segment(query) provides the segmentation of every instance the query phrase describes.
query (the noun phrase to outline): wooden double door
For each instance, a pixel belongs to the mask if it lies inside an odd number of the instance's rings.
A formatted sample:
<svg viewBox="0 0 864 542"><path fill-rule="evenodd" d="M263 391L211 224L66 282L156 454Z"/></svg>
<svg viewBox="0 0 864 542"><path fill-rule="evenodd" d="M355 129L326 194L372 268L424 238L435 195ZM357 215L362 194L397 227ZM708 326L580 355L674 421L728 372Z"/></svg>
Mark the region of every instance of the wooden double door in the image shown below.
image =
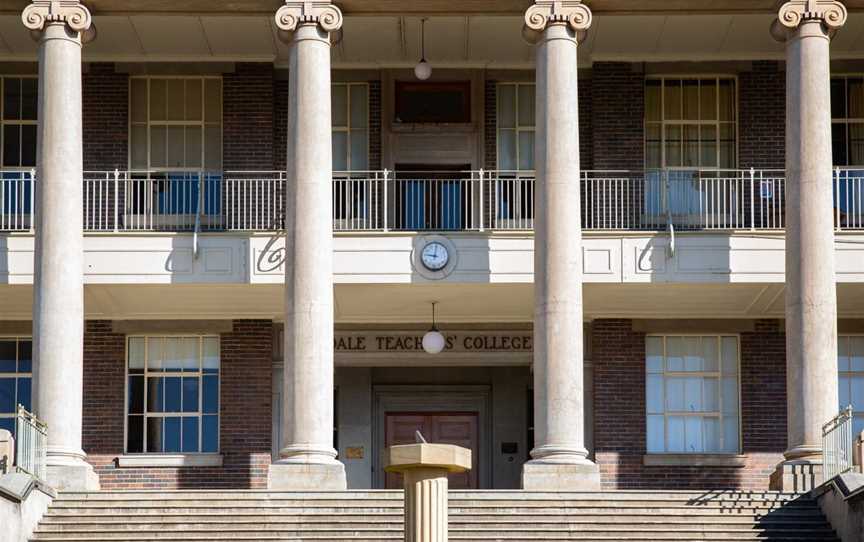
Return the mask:
<svg viewBox="0 0 864 542"><path fill-rule="evenodd" d="M385 412L385 443L387 447L394 445L415 443L415 432L419 430L428 443L454 444L470 449L472 454L472 469L464 473L453 473L449 475L449 488L454 489L478 489L478 470L479 448L478 412ZM402 487L402 474L386 473L385 484L386 489L398 489Z"/></svg>

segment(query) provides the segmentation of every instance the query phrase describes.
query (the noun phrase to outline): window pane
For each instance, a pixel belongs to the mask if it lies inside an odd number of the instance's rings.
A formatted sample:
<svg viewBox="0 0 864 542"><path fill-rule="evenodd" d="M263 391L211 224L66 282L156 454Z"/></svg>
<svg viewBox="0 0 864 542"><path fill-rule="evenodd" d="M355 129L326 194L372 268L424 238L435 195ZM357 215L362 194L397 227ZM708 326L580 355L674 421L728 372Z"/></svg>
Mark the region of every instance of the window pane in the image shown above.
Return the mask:
<svg viewBox="0 0 864 542"><path fill-rule="evenodd" d="M700 167L718 167L717 144L718 134L716 125L700 125Z"/></svg>
<svg viewBox="0 0 864 542"><path fill-rule="evenodd" d="M661 108L661 99L660 95L661 87L661 80L646 80L646 97L645 95L646 120L651 121L662 121Z"/></svg>
<svg viewBox="0 0 864 542"><path fill-rule="evenodd" d="M7 167L16 167L21 165L21 140L20 125L5 125L3 128L3 165Z"/></svg>
<svg viewBox="0 0 864 542"><path fill-rule="evenodd" d="M839 388L839 408L841 409L845 408L851 404L851 377L841 375L838 380Z"/></svg>
<svg viewBox="0 0 864 542"><path fill-rule="evenodd" d="M166 81L161 79L152 79L149 81L150 87L150 107L149 116L151 121L162 121L166 120Z"/></svg>
<svg viewBox="0 0 864 542"><path fill-rule="evenodd" d="M690 412L700 412L704 410L703 405L703 379L699 378L690 377L685 379L684 384L684 395L685 409Z"/></svg>
<svg viewBox="0 0 864 542"><path fill-rule="evenodd" d="M516 109L515 85L506 84L498 85L498 95L497 108L498 124L499 128L515 128L516 124L516 117L515 113Z"/></svg>
<svg viewBox="0 0 864 542"><path fill-rule="evenodd" d="M699 98L699 84L698 80L685 80L683 83L683 118L686 120L699 120L699 107L700 103Z"/></svg>
<svg viewBox="0 0 864 542"><path fill-rule="evenodd" d="M701 80L700 97L700 120L713 120L717 119L717 81L713 79Z"/></svg>
<svg viewBox="0 0 864 542"><path fill-rule="evenodd" d="M658 123L651 123L646 125L646 167L651 168L658 168L662 167L662 156L661 125Z"/></svg>
<svg viewBox="0 0 864 542"><path fill-rule="evenodd" d="M685 358L684 361L684 370L690 372L697 372L703 370L703 364L701 348L701 337L685 337L681 339L683 344Z"/></svg>
<svg viewBox="0 0 864 542"><path fill-rule="evenodd" d="M131 96L130 100L131 104L131 118L132 122L142 123L147 122L147 80L142 78L133 78L131 81Z"/></svg>
<svg viewBox="0 0 864 542"><path fill-rule="evenodd" d="M683 146L682 165L686 167L697 167L699 164L699 143L700 127L697 125L683 125L683 131L684 135Z"/></svg>
<svg viewBox="0 0 864 542"><path fill-rule="evenodd" d="M701 344L703 363L703 370L707 372L718 372L720 367L719 356L719 341L717 337L707 336L702 338Z"/></svg>
<svg viewBox="0 0 864 542"><path fill-rule="evenodd" d="M203 83L201 79L190 79L186 81L185 106L185 119L189 121L198 121L203 120L203 105L202 101L203 97Z"/></svg>
<svg viewBox="0 0 864 542"><path fill-rule="evenodd" d="M667 125L665 133L665 167L680 167L682 164L682 130L680 125Z"/></svg>
<svg viewBox="0 0 864 542"><path fill-rule="evenodd" d="M685 450L689 453L696 453L704 451L703 430L703 419L700 417L687 417L685 423Z"/></svg>
<svg viewBox="0 0 864 542"><path fill-rule="evenodd" d="M853 119L860 119L864 118L864 79L860 78L848 78L848 118Z"/></svg>
<svg viewBox="0 0 864 542"><path fill-rule="evenodd" d="M831 102L832 118L839 119L846 118L846 78L832 78L831 83Z"/></svg>
<svg viewBox="0 0 864 542"><path fill-rule="evenodd" d="M653 375L649 374L646 381L646 389L647 393L646 404L648 413L656 413L661 414L664 412L663 383L663 377L660 375Z"/></svg>
<svg viewBox="0 0 864 542"><path fill-rule="evenodd" d="M672 452L685 452L685 418L680 416L668 416L667 437L667 451Z"/></svg>
<svg viewBox="0 0 864 542"><path fill-rule="evenodd" d="M854 336L849 339L849 370L859 372L864 371L864 336Z"/></svg>
<svg viewBox="0 0 864 542"><path fill-rule="evenodd" d="M199 406L199 377L186 377L182 379L183 389L182 399L183 405L183 412L198 412Z"/></svg>
<svg viewBox="0 0 864 542"><path fill-rule="evenodd" d="M132 125L130 135L131 167L134 169L148 169L147 156L147 127L143 124Z"/></svg>
<svg viewBox="0 0 864 542"><path fill-rule="evenodd" d="M177 377L169 377L164 379L165 408L164 409L165 412L181 412L181 378Z"/></svg>
<svg viewBox="0 0 864 542"><path fill-rule="evenodd" d="M367 87L364 83L363 85L350 85L351 129L357 129L366 128L368 124L368 106Z"/></svg>
<svg viewBox="0 0 864 542"><path fill-rule="evenodd" d="M22 78L22 111L21 116L22 120L37 120L38 106L38 78Z"/></svg>
<svg viewBox="0 0 864 542"><path fill-rule="evenodd" d="M152 126L150 129L150 167L166 167L167 163L167 156L166 149L167 141L166 126Z"/></svg>
<svg viewBox="0 0 864 542"><path fill-rule="evenodd" d="M162 366L165 371L180 371L183 367L181 347L181 340L183 339L172 337L162 338L163 356L163 364Z"/></svg>
<svg viewBox="0 0 864 542"><path fill-rule="evenodd" d="M535 85L518 85L518 122L520 127L531 127L535 126Z"/></svg>
<svg viewBox="0 0 864 542"><path fill-rule="evenodd" d="M717 452L721 451L721 443L720 445L722 429L719 417L717 418L706 417L702 419L703 437L703 448L705 452Z"/></svg>
<svg viewBox="0 0 864 542"><path fill-rule="evenodd" d="M17 340L0 340L0 372L5 373L12 373L16 372L17 346Z"/></svg>
<svg viewBox="0 0 864 542"><path fill-rule="evenodd" d="M649 453L664 452L664 417L661 415L649 415L647 419L647 450Z"/></svg>
<svg viewBox="0 0 864 542"><path fill-rule="evenodd" d="M706 412L718 412L720 409L720 383L718 378L704 378L702 382L703 386L702 405L702 410Z"/></svg>
<svg viewBox="0 0 864 542"><path fill-rule="evenodd" d="M331 110L332 126L337 127L348 127L348 91L346 85L338 84L332 86L332 103Z"/></svg>
<svg viewBox="0 0 864 542"><path fill-rule="evenodd" d="M30 373L32 370L32 340L20 340L18 343L18 371L22 373Z"/></svg>
<svg viewBox="0 0 864 542"><path fill-rule="evenodd" d="M21 167L33 167L36 163L37 139L37 125L22 125L21 130Z"/></svg>
<svg viewBox="0 0 864 542"><path fill-rule="evenodd" d="M685 379L672 377L666 379L666 384L665 389L666 393L665 397L666 403L666 411L680 412L685 410L684 406L685 402L684 398L685 394Z"/></svg>
<svg viewBox="0 0 864 542"><path fill-rule="evenodd" d="M333 171L348 171L348 136L347 132L334 132L332 135L332 141Z"/></svg>
<svg viewBox="0 0 864 542"><path fill-rule="evenodd" d="M4 106L3 117L6 120L17 120L21 119L21 80L17 78L4 78L4 96L3 102Z"/></svg>
<svg viewBox="0 0 864 542"><path fill-rule="evenodd" d="M517 170L516 157L516 132L511 130L500 130L498 138L498 161L499 169L504 170Z"/></svg>
<svg viewBox="0 0 864 542"><path fill-rule="evenodd" d="M684 369L684 344L681 337L666 337L666 370L674 372L683 371Z"/></svg>
<svg viewBox="0 0 864 542"><path fill-rule="evenodd" d="M16 378L0 378L0 412L5 413L14 413L17 411L15 394L16 388Z"/></svg>
<svg viewBox="0 0 864 542"><path fill-rule="evenodd" d="M147 452L156 453L163 452L163 418L147 418Z"/></svg>
<svg viewBox="0 0 864 542"><path fill-rule="evenodd" d="M737 453L739 450L739 439L738 420L737 416L728 416L723 418L723 436L724 442L723 451L727 453Z"/></svg>
<svg viewBox="0 0 864 542"><path fill-rule="evenodd" d="M166 167L186 167L185 154L185 146L184 127L180 126L168 126L166 135L167 139L167 158Z"/></svg>
<svg viewBox="0 0 864 542"><path fill-rule="evenodd" d="M733 121L736 119L735 112L735 86L733 80L726 79L719 82L719 112L720 120L725 121Z"/></svg>
<svg viewBox="0 0 864 542"><path fill-rule="evenodd" d="M722 368L724 375L733 375L738 373L738 342L737 337L723 337L721 344L721 353L723 360L723 366Z"/></svg>
<svg viewBox="0 0 864 542"><path fill-rule="evenodd" d="M143 453L143 446L144 420L143 416L127 416L127 441L126 448L128 453Z"/></svg>
<svg viewBox="0 0 864 542"><path fill-rule="evenodd" d="M32 387L32 378L28 377L18 378L17 383L17 403L22 405L27 410L32 412L32 397L31 393Z"/></svg>
<svg viewBox="0 0 864 542"><path fill-rule="evenodd" d="M368 148L366 134L365 130L352 130L350 137L351 154L350 163L350 167L352 171L363 171L368 169Z"/></svg>
<svg viewBox="0 0 864 542"><path fill-rule="evenodd" d="M205 413L218 413L219 395L219 384L217 376L208 375L203 377L203 384L202 411Z"/></svg>
<svg viewBox="0 0 864 542"><path fill-rule="evenodd" d="M202 435L201 452L214 452L218 451L219 435L218 416L212 415L202 416Z"/></svg>
<svg viewBox="0 0 864 542"><path fill-rule="evenodd" d="M843 123L834 123L832 126L832 160L834 165L849 165L848 158L847 124Z"/></svg>
<svg viewBox="0 0 864 542"><path fill-rule="evenodd" d="M178 355L180 359L180 365L184 372L196 372L200 370L199 363L199 338L195 337L186 337L179 340L179 346Z"/></svg>
<svg viewBox="0 0 864 542"><path fill-rule="evenodd" d="M147 380L147 411L156 413L163 412L164 406L164 383L162 377L149 377Z"/></svg>
<svg viewBox="0 0 864 542"><path fill-rule="evenodd" d="M864 165L864 123L851 123L848 125L849 135L849 165L859 166Z"/></svg>
<svg viewBox="0 0 864 542"><path fill-rule="evenodd" d="M534 169L534 133L529 131L521 131L518 138L519 144L519 165L519 170L530 170Z"/></svg>
<svg viewBox="0 0 864 542"><path fill-rule="evenodd" d="M143 337L130 337L128 344L129 367L130 371L135 373L142 372L144 368L145 346Z"/></svg>
<svg viewBox="0 0 864 542"><path fill-rule="evenodd" d="M207 125L205 128L205 168L210 171L219 171L222 167L222 134L220 125Z"/></svg>
<svg viewBox="0 0 864 542"><path fill-rule="evenodd" d="M16 422L15 418L0 418L0 429L4 429L15 435L16 429Z"/></svg>
<svg viewBox="0 0 864 542"><path fill-rule="evenodd" d="M197 126L189 126L185 128L185 167L196 168L202 167L203 137L202 128Z"/></svg>
<svg viewBox="0 0 864 542"><path fill-rule="evenodd" d="M720 123L720 160L719 167L732 168L736 167L736 136L735 125L732 123Z"/></svg>
<svg viewBox="0 0 864 542"><path fill-rule="evenodd" d="M128 413L144 413L144 376L130 376L128 386Z"/></svg>
<svg viewBox="0 0 864 542"><path fill-rule="evenodd" d="M671 80L667 80L665 83L665 97L664 101L665 111L665 120L681 120L682 96L682 86L681 81Z"/></svg>
<svg viewBox="0 0 864 542"><path fill-rule="evenodd" d="M182 420L182 452L187 453L194 453L199 451L199 427L198 429L199 421L198 417L184 417Z"/></svg>
<svg viewBox="0 0 864 542"><path fill-rule="evenodd" d="M218 372L219 366L219 337L205 337L203 340L204 349L203 362L203 369L205 373L211 373Z"/></svg>
<svg viewBox="0 0 864 542"><path fill-rule="evenodd" d="M209 78L205 80L205 121L209 123L221 123L222 119L222 83L221 79Z"/></svg>
<svg viewBox="0 0 864 542"><path fill-rule="evenodd" d="M850 337L840 335L837 340L838 354L838 370L842 372L849 371L850 363L849 356L850 354L849 349Z"/></svg>
<svg viewBox="0 0 864 542"><path fill-rule="evenodd" d="M646 349L647 351L646 362L647 373L663 373L663 341L662 337L646 337Z"/></svg>
<svg viewBox="0 0 864 542"><path fill-rule="evenodd" d="M722 412L725 414L737 414L738 410L738 385L737 378L733 377L723 377L722 404Z"/></svg>
<svg viewBox="0 0 864 542"><path fill-rule="evenodd" d="M167 90L166 113L167 120L172 121L180 121L184 120L185 102L185 81L182 79L168 79L166 85Z"/></svg>
<svg viewBox="0 0 864 542"><path fill-rule="evenodd" d="M181 452L181 418L177 417L169 417L164 419L164 432L163 436L164 442L164 452L169 453L176 453Z"/></svg>
<svg viewBox="0 0 864 542"><path fill-rule="evenodd" d="M864 411L864 376L853 376L850 380L851 402L854 411Z"/></svg>

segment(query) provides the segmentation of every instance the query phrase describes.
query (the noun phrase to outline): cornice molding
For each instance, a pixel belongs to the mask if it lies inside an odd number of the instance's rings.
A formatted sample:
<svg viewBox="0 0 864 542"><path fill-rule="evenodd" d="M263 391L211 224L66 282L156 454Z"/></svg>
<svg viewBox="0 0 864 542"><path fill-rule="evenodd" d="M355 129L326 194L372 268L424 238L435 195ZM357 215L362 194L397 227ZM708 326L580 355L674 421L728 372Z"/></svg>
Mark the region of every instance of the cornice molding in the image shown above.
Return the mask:
<svg viewBox="0 0 864 542"><path fill-rule="evenodd" d="M341 29L343 22L343 16L341 10L336 6L327 1L315 1L285 0L285 5L281 6L275 16L276 24L279 29L286 32L294 32L300 24L317 24L324 32L335 32Z"/></svg>
<svg viewBox="0 0 864 542"><path fill-rule="evenodd" d="M579 0L535 0L534 4L525 11L523 34L529 42L535 42L541 33L551 24L566 24L576 32L578 36L584 36L592 22L592 11Z"/></svg>
<svg viewBox="0 0 864 542"><path fill-rule="evenodd" d="M42 31L49 24L59 23L64 24L73 31L81 33L91 28L92 18L88 9L77 0L32 0L31 4L24 9L21 16L24 26L32 31Z"/></svg>
<svg viewBox="0 0 864 542"><path fill-rule="evenodd" d="M848 14L846 7L840 2L836 0L787 0L779 5L777 18L771 28L772 36L779 41L786 41L789 31L795 31L803 22L812 21L820 21L830 35L845 24Z"/></svg>

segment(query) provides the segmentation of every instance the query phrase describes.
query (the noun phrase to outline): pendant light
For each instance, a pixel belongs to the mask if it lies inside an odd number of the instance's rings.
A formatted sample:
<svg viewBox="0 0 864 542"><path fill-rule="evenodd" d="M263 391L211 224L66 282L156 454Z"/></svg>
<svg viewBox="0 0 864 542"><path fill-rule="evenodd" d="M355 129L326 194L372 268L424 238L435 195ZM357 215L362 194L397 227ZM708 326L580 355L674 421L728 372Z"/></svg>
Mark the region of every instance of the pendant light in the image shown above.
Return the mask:
<svg viewBox="0 0 864 542"><path fill-rule="evenodd" d="M443 335L437 329L435 321L435 308L438 302L432 302L432 327L424 336L422 340L423 350L430 354L438 354L443 350L446 344L446 341Z"/></svg>
<svg viewBox="0 0 864 542"><path fill-rule="evenodd" d="M420 80L427 80L431 76L432 68L425 56L425 23L428 18L421 18L421 59L414 69L415 76Z"/></svg>

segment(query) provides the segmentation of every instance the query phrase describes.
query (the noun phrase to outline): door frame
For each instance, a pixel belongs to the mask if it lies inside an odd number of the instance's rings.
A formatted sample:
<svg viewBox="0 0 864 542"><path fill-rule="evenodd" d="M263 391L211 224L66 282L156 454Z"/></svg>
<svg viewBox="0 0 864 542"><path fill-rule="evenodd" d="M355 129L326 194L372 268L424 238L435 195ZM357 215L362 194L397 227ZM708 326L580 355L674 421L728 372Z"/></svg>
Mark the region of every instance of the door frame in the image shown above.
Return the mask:
<svg viewBox="0 0 864 542"><path fill-rule="evenodd" d="M383 488L385 483L383 467L383 457L385 446L385 412L478 412L478 484L481 489L492 488L492 462L490 400L491 402L491 387L487 385L374 385L373 390L373 488Z"/></svg>

